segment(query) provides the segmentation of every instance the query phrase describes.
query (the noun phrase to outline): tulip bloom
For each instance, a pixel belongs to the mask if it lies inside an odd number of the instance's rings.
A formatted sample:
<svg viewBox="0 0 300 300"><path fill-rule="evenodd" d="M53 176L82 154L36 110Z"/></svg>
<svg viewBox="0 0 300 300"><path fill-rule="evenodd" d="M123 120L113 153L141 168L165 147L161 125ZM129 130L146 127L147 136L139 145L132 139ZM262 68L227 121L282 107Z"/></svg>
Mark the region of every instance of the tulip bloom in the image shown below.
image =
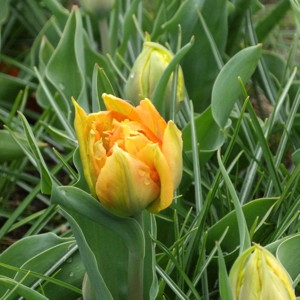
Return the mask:
<svg viewBox="0 0 300 300"><path fill-rule="evenodd" d="M74 100L75 110L75 129L78 140L80 153L85 177L92 194L97 197L104 207L118 215L125 216L131 216L139 213L145 208L154 213L166 208L172 203L174 190L180 183L182 172L182 144L181 133L173 121L166 122L159 114L153 105L148 99L142 100L136 108L127 102L111 95L103 94L103 98L107 111L96 112L88 115Z"/></svg>
<svg viewBox="0 0 300 300"><path fill-rule="evenodd" d="M297 300L288 274L284 268L274 256L269 251L258 245L254 245L254 246L246 250L236 261L231 269L229 277L235 300Z"/></svg>

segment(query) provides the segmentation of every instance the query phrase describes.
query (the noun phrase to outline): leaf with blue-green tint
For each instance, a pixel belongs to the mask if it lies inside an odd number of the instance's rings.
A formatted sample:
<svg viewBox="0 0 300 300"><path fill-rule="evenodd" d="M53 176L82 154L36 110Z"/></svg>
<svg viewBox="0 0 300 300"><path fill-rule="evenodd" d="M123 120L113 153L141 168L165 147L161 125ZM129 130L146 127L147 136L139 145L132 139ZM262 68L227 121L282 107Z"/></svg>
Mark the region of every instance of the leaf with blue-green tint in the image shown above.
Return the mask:
<svg viewBox="0 0 300 300"><path fill-rule="evenodd" d="M229 213L216 223L208 229L207 244L207 248L209 252L214 246L216 240L219 240L224 231L224 228L229 227L226 237L222 242L222 249L227 252L231 252L239 246L238 224L235 210ZM243 213L245 217L248 229L250 229L254 222L257 217L259 217L259 222L265 218L265 215L267 215L274 205L278 199L272 198L265 198L263 199L258 199L248 203L242 206ZM263 230L266 230L267 227L265 223L253 238L254 242L259 242L259 238Z"/></svg>
<svg viewBox="0 0 300 300"><path fill-rule="evenodd" d="M15 290L18 295L24 297L25 299L36 300L49 300L49 298L48 298L34 290L10 278L5 277L1 275L0 276L0 286L6 288L10 290Z"/></svg>
<svg viewBox="0 0 300 300"><path fill-rule="evenodd" d="M21 113L19 113L21 118L28 142L31 150L34 156L36 162L39 168L40 173L41 177L41 191L46 194L50 194L51 191L52 181L51 175L47 165L44 160L34 136L34 135L30 126L24 115Z"/></svg>
<svg viewBox="0 0 300 300"><path fill-rule="evenodd" d="M85 68L84 53L84 43L82 22L79 8L74 7L72 12L69 17L60 40L47 66L46 73L47 78L60 93L63 96L66 103L69 107L65 112L65 116L69 116L71 97L74 97L79 104L87 111L89 111L86 92Z"/></svg>
<svg viewBox="0 0 300 300"><path fill-rule="evenodd" d="M84 258L86 268L93 287L98 297L104 291L99 287L99 283L96 279L100 280L103 276L104 282L101 284L107 286L115 299L124 299L127 288L127 282L128 252L140 258L144 258L144 248L145 244L143 233L140 226L137 221L131 218L122 218L112 214L102 207L100 203L94 198L82 190L74 187L60 187L54 186L52 193L52 201L60 205L68 214L73 219L68 220L72 222L73 230L76 229L76 239L80 239L81 254L89 256ZM90 260L92 252L97 265L93 265ZM118 286L115 285L115 277L119 278ZM85 254L84 250L89 252L89 254ZM115 260L116 256L120 259Z"/></svg>
<svg viewBox="0 0 300 300"><path fill-rule="evenodd" d="M227 62L218 75L215 81L212 92L212 102L211 107L213 116L218 125L223 129L226 124L234 105L240 95L242 95L242 90L238 78L241 78L243 83L246 84L254 72L261 54L261 45L247 47L236 54Z"/></svg>
<svg viewBox="0 0 300 300"><path fill-rule="evenodd" d="M219 70L219 66L215 59L214 52L218 51L222 56L224 53L225 47L227 40L227 33L228 29L227 22L228 17L227 8L227 0L216 0L214 1L197 1L200 6L202 16L217 48L213 52L209 38L206 34L205 30L201 24L200 18L194 27L182 26L183 38L182 42L186 43L191 36L195 36L195 42L193 47L189 53L183 58L181 66L183 70L186 88L190 99L193 101L195 112L202 112L211 104L211 95L212 87ZM198 12L196 7L192 10L183 15L184 19L194 18L190 14L198 16ZM179 24L185 24L186 22L182 20Z"/></svg>
<svg viewBox="0 0 300 300"><path fill-rule="evenodd" d="M278 258L289 274L293 280L297 278L300 274L300 267L299 269L300 263L300 234L293 236L283 241L278 247L276 253L277 258Z"/></svg>

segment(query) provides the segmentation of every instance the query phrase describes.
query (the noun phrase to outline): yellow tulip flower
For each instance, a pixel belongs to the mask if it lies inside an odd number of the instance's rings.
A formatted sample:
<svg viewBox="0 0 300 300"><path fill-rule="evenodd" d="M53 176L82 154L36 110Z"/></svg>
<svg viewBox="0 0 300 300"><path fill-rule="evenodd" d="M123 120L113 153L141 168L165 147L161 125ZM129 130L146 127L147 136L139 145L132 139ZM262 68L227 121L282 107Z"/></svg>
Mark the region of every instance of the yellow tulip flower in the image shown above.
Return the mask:
<svg viewBox="0 0 300 300"><path fill-rule="evenodd" d="M166 122L159 114L151 102L147 99L141 101L137 108L123 100L112 95L102 94L107 110L96 113L88 114L74 101L75 109L75 129L78 140L80 153L85 177L91 192L107 209L120 216L132 216L146 208L151 212L156 213L172 204L174 191L180 183L182 172L182 143L181 132L172 121Z"/></svg>

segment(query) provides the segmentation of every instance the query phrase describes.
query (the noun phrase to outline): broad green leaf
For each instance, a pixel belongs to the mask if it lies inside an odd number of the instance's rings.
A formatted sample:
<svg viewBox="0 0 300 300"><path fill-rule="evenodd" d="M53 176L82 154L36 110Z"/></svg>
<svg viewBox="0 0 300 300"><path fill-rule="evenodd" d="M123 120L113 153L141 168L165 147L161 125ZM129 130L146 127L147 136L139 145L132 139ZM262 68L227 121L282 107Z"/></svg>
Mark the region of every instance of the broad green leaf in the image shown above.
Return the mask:
<svg viewBox="0 0 300 300"><path fill-rule="evenodd" d="M69 107L68 111L65 111L65 115L69 116L70 103L73 96L81 106L87 111L89 110L87 99L86 90L85 70L84 53L83 48L84 44L82 23L79 8L74 8L70 15L59 43L47 66L46 75L49 80L56 88L64 98L66 103ZM67 63L65 62L67 57Z"/></svg>
<svg viewBox="0 0 300 300"><path fill-rule="evenodd" d="M52 274L53 279L61 281L59 286L56 282L48 279L45 279L43 286L43 293L50 299L62 300L69 299L77 299L80 295L81 285L82 287L83 276L85 271L81 257L78 250L71 255L66 256L62 256L58 261L53 261L53 263L59 263L63 258L63 263L59 264L54 276ZM52 256L50 251L50 253L48 253L50 257ZM40 260L39 264L43 265ZM72 249L70 246L70 252ZM35 278L38 279L38 277Z"/></svg>
<svg viewBox="0 0 300 300"><path fill-rule="evenodd" d="M300 235L298 234L283 241L278 247L276 252L276 256L280 261L290 275L293 280L295 280L300 274Z"/></svg>
<svg viewBox="0 0 300 300"><path fill-rule="evenodd" d="M195 123L196 133L200 151L214 151L221 147L225 140L225 136L224 134L216 123L212 116L211 108L210 107L204 111L201 115L195 117L194 121ZM191 128L190 123L182 130L183 136L183 141L184 141L183 145L185 151L189 151L192 149Z"/></svg>
<svg viewBox="0 0 300 300"><path fill-rule="evenodd" d="M88 275L91 280L91 286L97 298L101 299L114 300L109 290L106 283L103 278L101 271L105 272L105 269L100 269L104 266L97 261L98 256L108 263L110 263L109 258L111 257L102 257L103 250L102 245L106 246L111 245L111 250L114 250L116 246L119 250L120 244L115 241L114 245L109 244L107 238L104 242L105 235L102 231L100 234L99 226L95 223L85 218L73 211L72 215L67 213L68 209L64 209L63 213L70 225L77 242L83 263ZM113 278L118 278L118 283L120 288L123 277L121 273L116 277L110 277ZM111 267L109 264L107 271L110 273ZM123 260L122 252L119 259ZM56 198L58 193L53 193ZM113 254L116 252L114 251L108 253ZM115 291L115 297L118 291Z"/></svg>
<svg viewBox="0 0 300 300"><path fill-rule="evenodd" d="M16 292L19 296L23 296L25 299L36 300L48 300L50 299L46 297L34 290L12 279L8 278L5 277L1 275L0 278L0 286L2 286L2 288L6 288L10 290L15 290Z"/></svg>
<svg viewBox="0 0 300 300"><path fill-rule="evenodd" d="M99 67L99 68L103 69L108 79L111 83L112 84L115 79L115 75L111 68L109 63L107 57L101 54L94 49L92 47L91 42L88 38L88 36L85 31L84 33L83 31L84 52L85 66L85 71L88 78L92 78L93 71L96 63Z"/></svg>
<svg viewBox="0 0 300 300"><path fill-rule="evenodd" d="M187 55L183 59L181 64L184 74L185 83L189 97L193 101L195 112L202 112L211 104L211 95L212 87L219 70L218 64L217 63L208 38L206 35L205 30L202 26L200 20L198 20L194 27L182 26L183 38L182 42L186 43L191 36L195 36L195 41L194 45ZM203 1L198 0L197 2L201 8L201 13L211 36L212 36L217 47L216 52L217 50L222 56L224 53L227 37L228 26L227 25L227 0ZM196 7L192 10L183 15L184 20L181 20L179 24L184 24L186 23L185 19L194 19L193 15L198 16L197 9Z"/></svg>
<svg viewBox="0 0 300 300"><path fill-rule="evenodd" d="M241 78L243 83L247 83L254 71L256 67L261 54L261 45L256 45L258 46L253 46L243 49L230 59L222 69L218 75L215 81L212 92L212 102L211 107L213 116L218 125L222 128L226 125L227 121L235 103L238 99L242 92L241 86L238 80L239 76Z"/></svg>
<svg viewBox="0 0 300 300"><path fill-rule="evenodd" d="M165 23L161 25L161 32L166 31L170 32L172 35L177 36L178 26L180 24L182 31L183 36L187 36L190 32L191 28L194 28L198 20L198 18L197 13L195 13L197 8L199 8L199 1L197 0L192 0L190 1L186 1L182 2L178 9L177 9L175 14Z"/></svg>
<svg viewBox="0 0 300 300"><path fill-rule="evenodd" d="M65 239L65 242L60 243L59 245L55 245L44 250L29 259L21 265L20 269L28 270L43 274L52 269L50 276L57 271L61 272L64 263L63 258L74 245L76 240L72 239ZM69 282L69 279L76 283L78 287L80 287L83 279L84 269L82 263L77 266L73 265L74 269L70 274L66 274L71 278L63 278L63 282ZM25 285L30 286L36 282L37 278L32 276L29 274L26 279L21 282ZM19 271L14 278L16 280L20 280L25 275ZM73 258L71 256L68 260L72 262ZM62 261L59 265L56 264ZM66 290L62 289L64 292ZM73 273L76 272L76 275ZM56 276L53 277L56 278Z"/></svg>
<svg viewBox="0 0 300 300"><path fill-rule="evenodd" d="M215 243L222 235L226 227L229 227L228 233L222 243L222 247L223 251L230 252L236 249L239 245L238 225L237 223L236 212L232 211L220 220L215 224L209 228L208 232L207 241L207 250L210 251L213 247ZM266 198L264 199L258 199L248 203L242 206L243 213L245 217L248 229L249 227L249 230L254 223L256 218L259 217L259 222L264 219L265 216L268 215L269 211L273 206L277 199L273 198ZM253 242L259 242L259 234L261 234L262 229L257 232L257 235L254 235ZM261 228L265 228L264 224Z"/></svg>
<svg viewBox="0 0 300 300"><path fill-rule="evenodd" d="M269 72L273 74L278 81L279 82L280 82L285 78L283 78L285 73L286 63L286 62L282 57L275 53L268 51L263 51L263 59L266 65Z"/></svg>
<svg viewBox="0 0 300 300"><path fill-rule="evenodd" d="M53 46L46 37L45 35L41 40L41 42L39 52L39 68L41 73L43 74L50 59L53 54L54 50L54 48Z"/></svg>
<svg viewBox="0 0 300 300"><path fill-rule="evenodd" d="M65 243L70 242L74 243L74 240L70 238L68 239L59 237L52 233L46 233L44 234L36 235L28 237L23 238L16 242L3 252L0 256L0 263L11 265L15 267L20 268L34 257L38 257L42 253L47 250ZM12 278L16 275L16 271L0 266L0 271L1 275ZM35 260L36 266L40 268L43 264L44 258L40 260ZM6 289L0 288L0 295L3 295ZM57 260L52 261L52 263L55 264ZM48 261L51 260L51 256L49 256Z"/></svg>
<svg viewBox="0 0 300 300"><path fill-rule="evenodd" d="M72 223L73 231L76 230L75 236L79 244L79 246L89 278L97 296L100 297L103 292L108 293L106 286L107 286L115 299L123 299L127 293L127 275L128 259L129 255L135 256L139 259L144 259L144 238L140 227L135 219L118 217L105 210L95 198L80 189L73 187L53 187L52 201L59 204L68 214L68 220ZM115 285L115 277L119 278L118 286ZM90 254L84 254L86 250ZM98 285L101 283L102 288ZM101 272L99 274L98 267Z"/></svg>

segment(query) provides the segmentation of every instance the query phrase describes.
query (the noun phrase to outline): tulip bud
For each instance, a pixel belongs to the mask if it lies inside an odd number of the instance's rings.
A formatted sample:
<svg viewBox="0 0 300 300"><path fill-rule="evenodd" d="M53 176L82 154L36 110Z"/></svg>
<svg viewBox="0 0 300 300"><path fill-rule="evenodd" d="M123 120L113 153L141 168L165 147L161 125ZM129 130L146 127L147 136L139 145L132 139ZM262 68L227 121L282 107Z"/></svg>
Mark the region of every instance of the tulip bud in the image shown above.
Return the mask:
<svg viewBox="0 0 300 300"><path fill-rule="evenodd" d="M75 110L75 129L78 140L81 159L86 180L91 192L107 209L120 216L131 216L139 213L145 208L154 213L166 208L172 203L174 190L180 183L182 172L182 142L181 133L173 121L166 122L159 114L151 102L147 99L141 101L137 107L133 107L127 102L111 95L103 94L103 98L107 111L96 112L88 115L74 100Z"/></svg>
<svg viewBox="0 0 300 300"><path fill-rule="evenodd" d="M125 95L127 99L133 100L135 104L138 104L140 100L145 98L152 99L152 96L161 76L169 64L173 57L173 54L163 46L157 43L146 41L140 54L137 58L130 73L129 77L125 86ZM168 82L164 98L159 100L163 103L153 103L162 115L164 115L170 111L170 108L172 96L172 91L173 73ZM178 73L177 94L176 92L177 100L177 109L179 104L184 98L184 82L182 69L180 67Z"/></svg>
<svg viewBox="0 0 300 300"><path fill-rule="evenodd" d="M229 277L234 297L235 300L296 300L296 298L289 275L277 259L268 251L264 248L256 244L254 246L246 250L235 262L230 272Z"/></svg>
<svg viewBox="0 0 300 300"><path fill-rule="evenodd" d="M83 8L88 12L99 17L100 18L105 16L112 8L114 4L114 0L80 0L80 2Z"/></svg>

